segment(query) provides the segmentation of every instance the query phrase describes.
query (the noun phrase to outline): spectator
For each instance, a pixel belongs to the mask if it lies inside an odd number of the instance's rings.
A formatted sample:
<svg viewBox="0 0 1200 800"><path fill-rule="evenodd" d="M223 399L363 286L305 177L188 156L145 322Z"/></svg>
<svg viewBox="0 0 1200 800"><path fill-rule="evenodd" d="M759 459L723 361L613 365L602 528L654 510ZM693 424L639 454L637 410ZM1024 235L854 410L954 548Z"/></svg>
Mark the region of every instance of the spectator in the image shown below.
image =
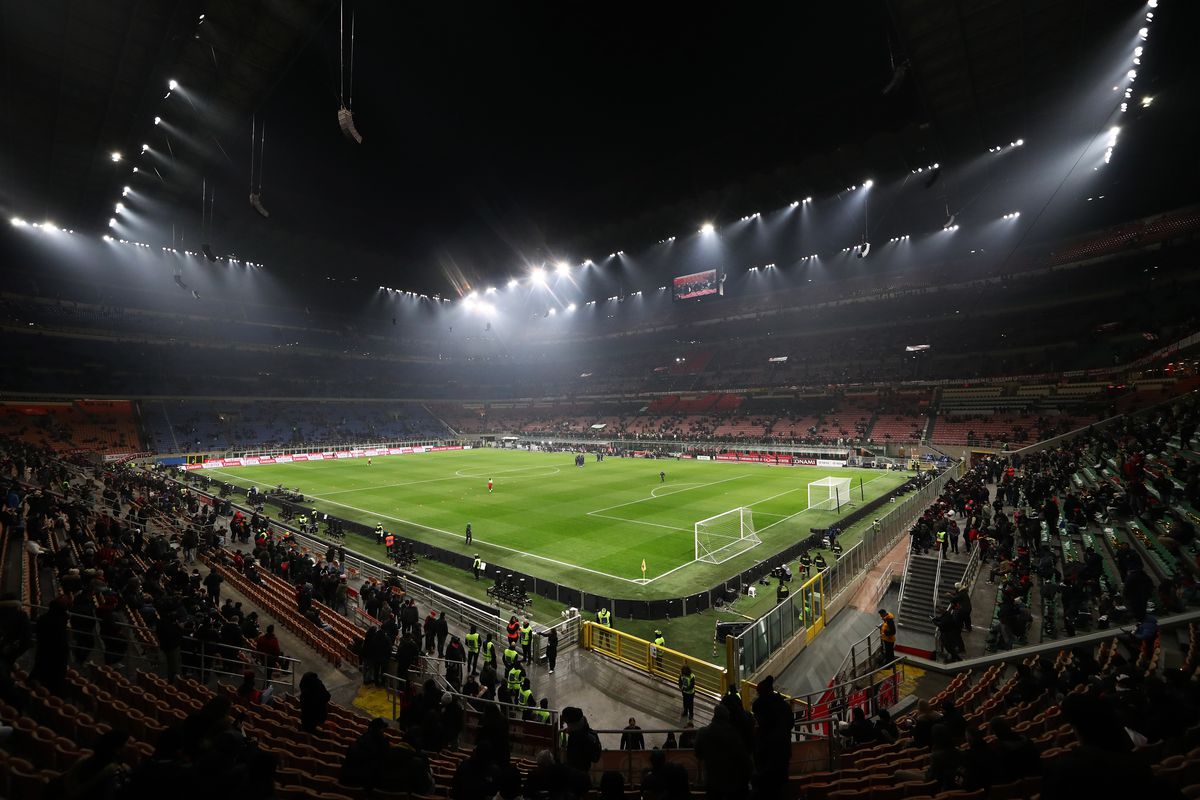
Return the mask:
<svg viewBox="0 0 1200 800"><path fill-rule="evenodd" d="M744 800L749 794L749 787L753 766L751 755L737 729L731 724L729 710L723 702L715 710L710 724L698 731L695 752L697 759L703 764L707 783L705 788L707 800Z"/></svg>
<svg viewBox="0 0 1200 800"><path fill-rule="evenodd" d="M641 750L645 749L644 737L634 717L628 718L628 725L624 728L620 741L620 750Z"/></svg>
<svg viewBox="0 0 1200 800"><path fill-rule="evenodd" d="M647 800L690 800L689 780L687 770L679 763L668 761L663 750L656 748L650 752L650 767L643 777L641 788L643 797Z"/></svg>
<svg viewBox="0 0 1200 800"><path fill-rule="evenodd" d="M758 696L751 707L758 731L755 753L756 770L755 787L760 797L778 796L786 787L790 756L794 716L786 700L774 690L774 676L768 676L758 683Z"/></svg>
<svg viewBox="0 0 1200 800"><path fill-rule="evenodd" d="M861 707L853 707L852 712L852 720L846 727L844 734L856 746L860 746L878 741L879 735L875 726L868 720L865 713Z"/></svg>
<svg viewBox="0 0 1200 800"><path fill-rule="evenodd" d="M562 710L560 718L567 732L566 753L566 764L573 769L586 773L590 770L591 765L599 761L602 751L599 737L591 728L581 709L574 707L567 707Z"/></svg>
<svg viewBox="0 0 1200 800"><path fill-rule="evenodd" d="M56 694L64 691L69 658L68 617L65 604L58 599L50 604L48 610L39 617L36 623L37 644L30 678Z"/></svg>
<svg viewBox="0 0 1200 800"><path fill-rule="evenodd" d="M389 757L390 746L385 735L387 721L381 718L375 718L369 723L366 731L347 749L342 765L339 779L342 784L352 787L362 787L369 790L380 787Z"/></svg>
<svg viewBox="0 0 1200 800"><path fill-rule="evenodd" d="M299 685L300 695L300 715L301 729L309 733L313 733L326 721L328 714L328 707L331 697L323 682L315 672L308 672L302 677Z"/></svg>

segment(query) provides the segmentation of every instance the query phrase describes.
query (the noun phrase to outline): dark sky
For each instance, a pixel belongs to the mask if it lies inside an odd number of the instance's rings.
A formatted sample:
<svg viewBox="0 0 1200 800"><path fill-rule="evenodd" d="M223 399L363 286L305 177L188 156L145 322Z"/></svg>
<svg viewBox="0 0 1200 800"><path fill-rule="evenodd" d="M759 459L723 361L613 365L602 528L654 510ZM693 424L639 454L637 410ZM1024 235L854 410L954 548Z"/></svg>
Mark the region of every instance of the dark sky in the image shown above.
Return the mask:
<svg viewBox="0 0 1200 800"><path fill-rule="evenodd" d="M752 7L571 4L506 5L362 3L356 27L353 105L363 144L350 145L335 124L338 58L335 12L259 110L267 123L264 199L273 216L264 222L238 206L217 215L226 249L279 264L362 272L365 280L424 290L444 289L452 266L467 276L504 274L529 259L597 257L603 252L563 252L583 236L673 204L693 202L707 192L802 159L846 139L897 128L918 114L914 90L884 99L880 91L891 75L888 20L881 0L844 4L798 4L789 12Z"/></svg>

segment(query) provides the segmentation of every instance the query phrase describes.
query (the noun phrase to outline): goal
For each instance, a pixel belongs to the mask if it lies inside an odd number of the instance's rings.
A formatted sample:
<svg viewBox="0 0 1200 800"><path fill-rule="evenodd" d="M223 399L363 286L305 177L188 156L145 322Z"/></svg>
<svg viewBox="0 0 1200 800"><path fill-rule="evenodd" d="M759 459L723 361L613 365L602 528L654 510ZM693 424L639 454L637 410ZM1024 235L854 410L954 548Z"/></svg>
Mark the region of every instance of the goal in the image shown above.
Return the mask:
<svg viewBox="0 0 1200 800"><path fill-rule="evenodd" d="M850 499L851 479L846 477L827 477L808 483L808 509L814 509L837 510L840 506L848 503Z"/></svg>
<svg viewBox="0 0 1200 800"><path fill-rule="evenodd" d="M755 531L752 510L747 507L739 507L695 523L695 560L709 563L719 564L739 555L760 544L761 540Z"/></svg>

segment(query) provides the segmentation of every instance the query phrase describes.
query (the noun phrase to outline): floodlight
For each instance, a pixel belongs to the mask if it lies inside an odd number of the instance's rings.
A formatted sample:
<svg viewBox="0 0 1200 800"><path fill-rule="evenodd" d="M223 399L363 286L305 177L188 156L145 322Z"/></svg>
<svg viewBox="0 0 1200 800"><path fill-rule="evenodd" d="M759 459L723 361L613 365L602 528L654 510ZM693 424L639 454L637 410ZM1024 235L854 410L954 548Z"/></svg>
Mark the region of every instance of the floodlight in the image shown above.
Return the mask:
<svg viewBox="0 0 1200 800"><path fill-rule="evenodd" d="M111 242L113 241L112 237L106 234L102 235L102 240L106 242Z"/></svg>
<svg viewBox="0 0 1200 800"><path fill-rule="evenodd" d="M178 84L176 80L172 79L168 81L168 88L171 92L178 88Z"/></svg>
<svg viewBox="0 0 1200 800"><path fill-rule="evenodd" d="M867 188L871 188L873 185L873 179L868 179L862 184L862 188L866 189Z"/></svg>
<svg viewBox="0 0 1200 800"><path fill-rule="evenodd" d="M715 229L713 223L709 222L705 222L700 228L699 232L703 234L712 234Z"/></svg>
<svg viewBox="0 0 1200 800"><path fill-rule="evenodd" d="M125 209L124 205L119 202L115 204L115 212L119 214L123 212Z"/></svg>
<svg viewBox="0 0 1200 800"><path fill-rule="evenodd" d="M127 186L124 186L122 192L122 197L124 197L128 195L131 191L131 187Z"/></svg>
<svg viewBox="0 0 1200 800"><path fill-rule="evenodd" d="M108 225L110 227L115 227L118 223L117 219L115 218L110 218Z"/></svg>
<svg viewBox="0 0 1200 800"><path fill-rule="evenodd" d="M531 272L531 276L534 281L540 283L544 282L545 278L545 270L541 267L534 267Z"/></svg>
<svg viewBox="0 0 1200 800"><path fill-rule="evenodd" d="M572 312L576 310L576 305L575 303L571 303L567 306L566 310L569 312Z"/></svg>
<svg viewBox="0 0 1200 800"><path fill-rule="evenodd" d="M145 153L150 150L150 145L148 144L143 144L141 147L141 153Z"/></svg>
<svg viewBox="0 0 1200 800"><path fill-rule="evenodd" d="M1154 100L1155 99L1151 96L1144 96L1141 100L1141 105L1144 109L1150 107Z"/></svg>
<svg viewBox="0 0 1200 800"><path fill-rule="evenodd" d="M154 125L157 126L161 124L162 119L159 115L154 118Z"/></svg>
<svg viewBox="0 0 1200 800"><path fill-rule="evenodd" d="M487 287L486 292L486 294L493 294L497 291L495 287Z"/></svg>
<svg viewBox="0 0 1200 800"><path fill-rule="evenodd" d="M557 313L556 309L552 307L552 308L549 309L549 315L553 316Z"/></svg>
<svg viewBox="0 0 1200 800"><path fill-rule="evenodd" d="M570 269L570 265L565 261L559 261L556 265L556 271L560 274L567 274Z"/></svg>
<svg viewBox="0 0 1200 800"><path fill-rule="evenodd" d="M15 227L21 227L27 224L22 218L13 216L10 220L11 225Z"/></svg>
<svg viewBox="0 0 1200 800"><path fill-rule="evenodd" d="M507 288L511 289L516 287L519 283L518 279L513 278L508 281Z"/></svg>
<svg viewBox="0 0 1200 800"><path fill-rule="evenodd" d="M122 159L122 154L118 151L113 151L110 155L111 160L114 162L120 162Z"/></svg>

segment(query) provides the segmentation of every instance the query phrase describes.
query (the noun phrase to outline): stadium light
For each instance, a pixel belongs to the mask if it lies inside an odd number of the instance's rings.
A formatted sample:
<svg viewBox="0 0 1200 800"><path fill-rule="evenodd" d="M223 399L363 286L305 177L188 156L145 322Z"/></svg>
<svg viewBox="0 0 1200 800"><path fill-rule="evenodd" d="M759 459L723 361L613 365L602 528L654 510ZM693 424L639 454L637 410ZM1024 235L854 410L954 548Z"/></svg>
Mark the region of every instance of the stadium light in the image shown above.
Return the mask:
<svg viewBox="0 0 1200 800"><path fill-rule="evenodd" d="M531 276L534 281L538 283L544 283L545 279L545 270L541 267L534 267L531 272Z"/></svg>
<svg viewBox="0 0 1200 800"><path fill-rule="evenodd" d="M168 90L173 91L177 89L179 85L176 80L172 79L168 81Z"/></svg>
<svg viewBox="0 0 1200 800"><path fill-rule="evenodd" d="M108 225L110 227L116 227L116 226L118 222L116 218L110 218Z"/></svg>
<svg viewBox="0 0 1200 800"><path fill-rule="evenodd" d="M118 214L122 213L125 209L123 203L117 202L115 205L115 212Z"/></svg>
<svg viewBox="0 0 1200 800"><path fill-rule="evenodd" d="M873 187L873 179L867 179L862 183L862 188L867 189Z"/></svg>
<svg viewBox="0 0 1200 800"><path fill-rule="evenodd" d="M548 314L551 316L555 316L557 312L555 308L554 309L553 307L549 309Z"/></svg>
<svg viewBox="0 0 1200 800"><path fill-rule="evenodd" d="M114 162L120 162L123 157L121 152L117 151L113 151L110 155L111 160Z"/></svg>
<svg viewBox="0 0 1200 800"><path fill-rule="evenodd" d="M574 312L577 308L576 304L572 302L567 306L566 310L569 312Z"/></svg>
<svg viewBox="0 0 1200 800"><path fill-rule="evenodd" d="M1010 212L1003 215L1003 219L1014 219L1020 216L1020 211L1013 211L1015 212Z"/></svg>
<svg viewBox="0 0 1200 800"><path fill-rule="evenodd" d="M497 290L495 287L490 286L486 288L485 293L490 295L491 294L495 294Z"/></svg>
<svg viewBox="0 0 1200 800"><path fill-rule="evenodd" d="M512 278L507 282L507 288L511 289L516 287L519 283L518 279Z"/></svg>
<svg viewBox="0 0 1200 800"><path fill-rule="evenodd" d="M131 187L127 185L123 187L122 193L122 197L126 197L131 191Z"/></svg>
<svg viewBox="0 0 1200 800"><path fill-rule="evenodd" d="M161 124L162 120L161 116L156 116L154 119L154 125L157 126Z"/></svg>
<svg viewBox="0 0 1200 800"><path fill-rule="evenodd" d="M24 227L27 223L22 218L14 216L10 220L10 224L15 227Z"/></svg>
<svg viewBox="0 0 1200 800"><path fill-rule="evenodd" d="M111 242L113 241L112 237L107 234L102 235L102 240L106 242Z"/></svg>
<svg viewBox="0 0 1200 800"><path fill-rule="evenodd" d="M1146 95L1140 100L1142 108L1147 108L1151 106L1154 100L1155 99L1151 96Z"/></svg>
<svg viewBox="0 0 1200 800"><path fill-rule="evenodd" d="M808 196L804 199L804 203L811 203L813 200L812 196Z"/></svg>
<svg viewBox="0 0 1200 800"><path fill-rule="evenodd" d="M570 266L566 261L560 261L556 263L556 272L561 275L569 274Z"/></svg>
<svg viewBox="0 0 1200 800"><path fill-rule="evenodd" d="M715 229L713 223L709 222L705 222L698 231L702 234L712 234Z"/></svg>
<svg viewBox="0 0 1200 800"><path fill-rule="evenodd" d="M150 145L148 144L143 144L141 148L141 152L144 153L148 152L150 149Z"/></svg>

